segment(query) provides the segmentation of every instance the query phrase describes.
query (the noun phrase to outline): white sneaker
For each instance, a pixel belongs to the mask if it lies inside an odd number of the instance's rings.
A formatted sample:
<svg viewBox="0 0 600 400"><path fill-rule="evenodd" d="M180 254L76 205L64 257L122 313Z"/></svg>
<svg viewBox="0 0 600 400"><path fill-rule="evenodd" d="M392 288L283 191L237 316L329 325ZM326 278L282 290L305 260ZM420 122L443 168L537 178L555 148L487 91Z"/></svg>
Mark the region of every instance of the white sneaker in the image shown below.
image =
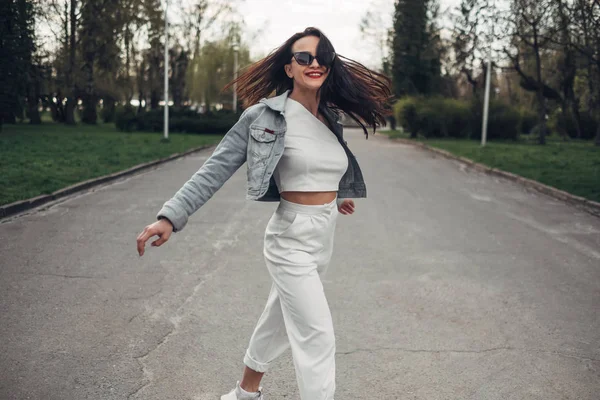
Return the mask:
<svg viewBox="0 0 600 400"><path fill-rule="evenodd" d="M258 391L255 395L242 397L241 390L239 385L239 381L237 381L236 386L233 390L231 390L228 394L221 396L221 400L265 400L262 394L262 387L259 387Z"/></svg>

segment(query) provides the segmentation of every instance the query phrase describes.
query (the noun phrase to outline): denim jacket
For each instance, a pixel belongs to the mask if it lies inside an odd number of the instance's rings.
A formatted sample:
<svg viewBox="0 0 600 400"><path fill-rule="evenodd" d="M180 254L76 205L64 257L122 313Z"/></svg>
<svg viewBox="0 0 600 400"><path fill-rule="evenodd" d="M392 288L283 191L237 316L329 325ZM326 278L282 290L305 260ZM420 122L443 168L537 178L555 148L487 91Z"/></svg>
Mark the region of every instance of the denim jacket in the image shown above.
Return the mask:
<svg viewBox="0 0 600 400"><path fill-rule="evenodd" d="M247 108L233 127L229 130L203 165L177 192L174 196L165 203L157 215L157 219L166 218L172 223L174 232L182 230L187 223L188 217L205 204L224 183L247 161L247 188L246 199L261 201L279 201L280 196L272 174L284 150L284 141L286 129L285 112L285 103L290 92L288 90L278 96L261 99L258 103ZM324 105L320 105L319 110L328 121L348 157L348 167L339 184L338 191L338 206L343 198L357 198L366 197L366 189L361 170L355 157L347 146L347 142L343 138L343 127L337 114Z"/></svg>

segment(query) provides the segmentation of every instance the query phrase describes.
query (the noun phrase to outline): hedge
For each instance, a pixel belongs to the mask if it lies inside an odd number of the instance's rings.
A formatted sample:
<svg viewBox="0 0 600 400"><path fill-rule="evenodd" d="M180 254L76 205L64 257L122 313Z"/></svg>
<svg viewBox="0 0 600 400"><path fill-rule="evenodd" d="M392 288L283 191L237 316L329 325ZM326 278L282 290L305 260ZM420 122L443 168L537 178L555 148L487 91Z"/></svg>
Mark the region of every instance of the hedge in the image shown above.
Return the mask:
<svg viewBox="0 0 600 400"><path fill-rule="evenodd" d="M478 103L454 99L438 97L406 97L399 100L394 106L394 113L399 125L414 136L420 135L426 138L440 138L444 137L480 139L482 126L482 105ZM529 132L535 124L535 114L528 111L519 110L515 108L498 101L491 101L489 109L487 139L507 139L516 140L520 132Z"/></svg>
<svg viewBox="0 0 600 400"><path fill-rule="evenodd" d="M174 132L205 134L213 134L226 133L238 120L240 115L229 111L221 111L212 113L200 114L193 110L187 109L178 109L174 108L169 110L169 131ZM136 113L134 107L121 107L117 109L115 119L116 127L122 131L142 131L159 132L164 129L164 109L153 110Z"/></svg>
<svg viewBox="0 0 600 400"><path fill-rule="evenodd" d="M568 112L566 118L563 114L561 109L557 109L550 117L549 126L556 131L565 131L570 138L577 138L577 130L574 115L570 112ZM595 138L598 125L597 121L587 112L580 112L580 125L581 135L580 139L590 140Z"/></svg>

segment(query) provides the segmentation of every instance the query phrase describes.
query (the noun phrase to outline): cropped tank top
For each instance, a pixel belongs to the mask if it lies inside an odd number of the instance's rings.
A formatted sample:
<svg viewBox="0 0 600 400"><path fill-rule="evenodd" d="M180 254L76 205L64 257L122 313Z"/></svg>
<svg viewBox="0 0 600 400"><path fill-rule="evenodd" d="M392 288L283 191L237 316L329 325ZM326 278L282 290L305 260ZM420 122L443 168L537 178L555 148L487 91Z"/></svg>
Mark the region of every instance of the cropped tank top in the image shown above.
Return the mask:
<svg viewBox="0 0 600 400"><path fill-rule="evenodd" d="M285 107L285 116L287 128L284 138L284 151L273 173L279 192L288 191L337 191L340 181L348 167L348 158L336 135L320 120L300 103L288 97Z"/></svg>

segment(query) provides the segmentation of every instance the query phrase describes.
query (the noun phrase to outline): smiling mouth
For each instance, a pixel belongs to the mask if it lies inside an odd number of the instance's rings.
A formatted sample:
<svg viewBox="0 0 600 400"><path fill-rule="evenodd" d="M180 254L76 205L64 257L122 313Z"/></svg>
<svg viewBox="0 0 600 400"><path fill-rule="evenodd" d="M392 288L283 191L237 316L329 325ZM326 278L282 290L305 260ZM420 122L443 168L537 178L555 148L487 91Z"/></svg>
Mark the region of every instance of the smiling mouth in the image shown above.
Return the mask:
<svg viewBox="0 0 600 400"><path fill-rule="evenodd" d="M305 75L311 78L316 79L320 78L323 74L324 73L318 72L312 72L310 73L306 73Z"/></svg>

